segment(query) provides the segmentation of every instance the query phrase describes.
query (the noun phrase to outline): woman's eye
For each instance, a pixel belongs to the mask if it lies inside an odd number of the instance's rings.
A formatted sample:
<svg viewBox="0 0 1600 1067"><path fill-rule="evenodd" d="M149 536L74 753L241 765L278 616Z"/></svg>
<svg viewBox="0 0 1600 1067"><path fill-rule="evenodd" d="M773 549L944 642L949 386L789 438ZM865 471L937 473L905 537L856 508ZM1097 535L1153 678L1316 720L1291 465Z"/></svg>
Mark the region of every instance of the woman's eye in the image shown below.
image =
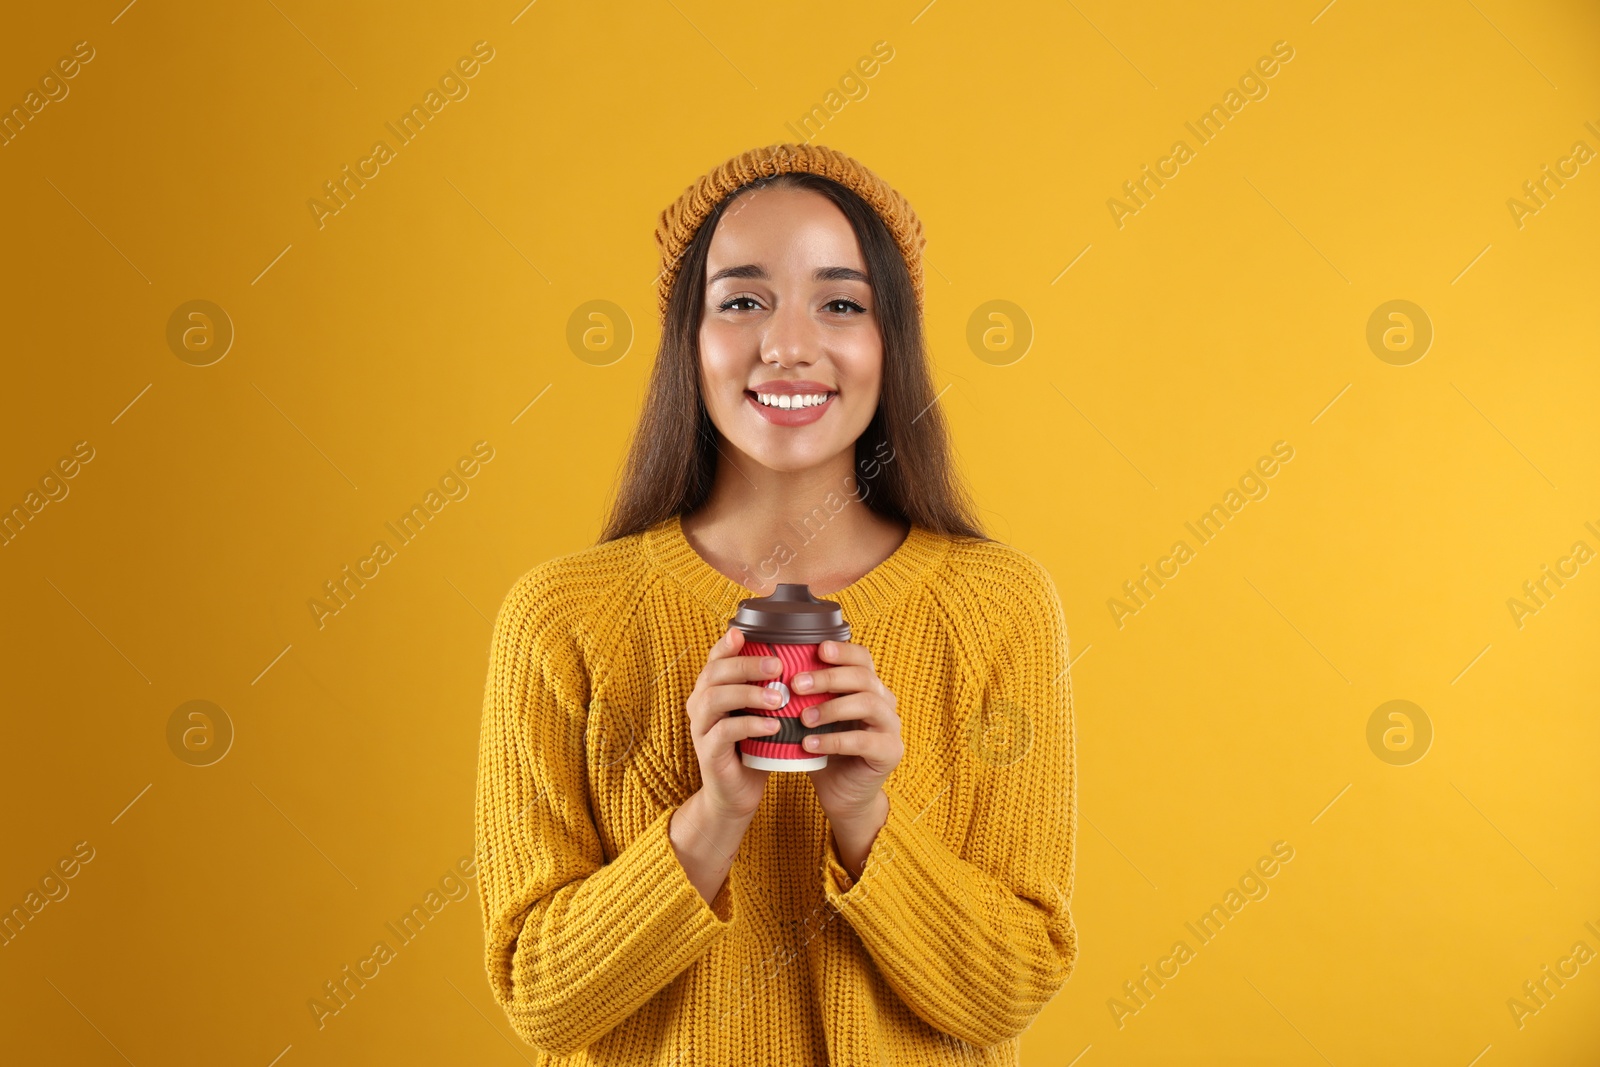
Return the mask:
<svg viewBox="0 0 1600 1067"><path fill-rule="evenodd" d="M843 314L865 313L866 309L855 301L845 298L839 298L825 303L824 308ZM758 303L755 298L747 296L732 297L718 305L718 311L724 311L745 310L749 309L738 305L749 305L753 308Z"/></svg>

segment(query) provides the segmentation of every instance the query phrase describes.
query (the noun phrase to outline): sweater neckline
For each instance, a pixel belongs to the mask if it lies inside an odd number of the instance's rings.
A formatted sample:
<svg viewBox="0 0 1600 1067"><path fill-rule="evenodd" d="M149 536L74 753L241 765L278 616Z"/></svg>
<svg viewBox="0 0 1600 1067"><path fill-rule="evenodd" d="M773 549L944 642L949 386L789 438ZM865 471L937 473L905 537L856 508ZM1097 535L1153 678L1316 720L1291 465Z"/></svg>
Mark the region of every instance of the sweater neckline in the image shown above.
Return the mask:
<svg viewBox="0 0 1600 1067"><path fill-rule="evenodd" d="M875 617L888 612L930 571L943 561L950 551L951 539L912 522L909 533L888 557L845 587L818 597L838 602L853 635ZM682 531L681 513L668 517L644 532L642 542L645 552L655 566L678 581L713 611L725 626L731 620L740 600L762 596L718 571L695 550ZM792 551L804 551L803 546L787 542Z"/></svg>

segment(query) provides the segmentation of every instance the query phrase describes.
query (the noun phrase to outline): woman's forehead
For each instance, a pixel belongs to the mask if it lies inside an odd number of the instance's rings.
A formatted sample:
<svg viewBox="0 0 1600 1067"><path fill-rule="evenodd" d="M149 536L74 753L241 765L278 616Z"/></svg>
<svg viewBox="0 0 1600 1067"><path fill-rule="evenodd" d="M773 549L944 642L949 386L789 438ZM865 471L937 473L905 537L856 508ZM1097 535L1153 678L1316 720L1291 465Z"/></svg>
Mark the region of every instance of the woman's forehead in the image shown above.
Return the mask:
<svg viewBox="0 0 1600 1067"><path fill-rule="evenodd" d="M809 190L758 189L742 195L720 219L707 253L707 278L736 267L755 266L772 276L781 273L812 273L818 268L851 267L864 272L865 266L858 240L847 218L830 199ZM754 272L741 272L745 277L755 277Z"/></svg>

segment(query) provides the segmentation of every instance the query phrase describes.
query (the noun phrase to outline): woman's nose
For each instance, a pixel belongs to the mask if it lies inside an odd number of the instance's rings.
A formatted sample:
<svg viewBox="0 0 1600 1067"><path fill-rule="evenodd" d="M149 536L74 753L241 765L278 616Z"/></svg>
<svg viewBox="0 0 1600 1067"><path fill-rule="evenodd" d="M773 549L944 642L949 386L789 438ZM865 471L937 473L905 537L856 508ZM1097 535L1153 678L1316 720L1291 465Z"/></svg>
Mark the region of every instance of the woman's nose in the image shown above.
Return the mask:
<svg viewBox="0 0 1600 1067"><path fill-rule="evenodd" d="M813 362L814 342L812 335L812 323L803 304L791 300L782 304L769 320L762 338L761 353L763 360L786 368L797 364Z"/></svg>

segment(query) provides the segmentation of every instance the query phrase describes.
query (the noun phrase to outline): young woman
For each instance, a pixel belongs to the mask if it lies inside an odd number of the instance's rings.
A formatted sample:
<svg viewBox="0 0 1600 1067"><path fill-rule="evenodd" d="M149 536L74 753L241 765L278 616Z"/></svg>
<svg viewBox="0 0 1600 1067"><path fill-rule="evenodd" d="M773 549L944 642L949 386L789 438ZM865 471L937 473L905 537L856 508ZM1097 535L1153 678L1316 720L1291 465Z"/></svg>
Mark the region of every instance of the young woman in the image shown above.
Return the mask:
<svg viewBox="0 0 1600 1067"><path fill-rule="evenodd" d="M858 162L824 146L787 144L743 152L693 183L659 220L661 337L646 401L606 529L598 544L534 567L513 586L495 623L481 734L476 823L487 967L494 994L514 1027L550 1064L1015 1064L1022 1033L1068 978L1077 958L1071 910L1076 819L1075 738L1064 614L1049 573L1029 555L983 536L958 481L924 350L920 224L906 200ZM776 773L743 766L735 742L774 730L772 719L741 712L769 706L779 661L741 653L745 638L729 624L742 599L770 593L783 581L840 604L852 639L820 646L825 668L792 679L796 691L832 694L807 720L806 750L830 755L825 769Z"/></svg>

